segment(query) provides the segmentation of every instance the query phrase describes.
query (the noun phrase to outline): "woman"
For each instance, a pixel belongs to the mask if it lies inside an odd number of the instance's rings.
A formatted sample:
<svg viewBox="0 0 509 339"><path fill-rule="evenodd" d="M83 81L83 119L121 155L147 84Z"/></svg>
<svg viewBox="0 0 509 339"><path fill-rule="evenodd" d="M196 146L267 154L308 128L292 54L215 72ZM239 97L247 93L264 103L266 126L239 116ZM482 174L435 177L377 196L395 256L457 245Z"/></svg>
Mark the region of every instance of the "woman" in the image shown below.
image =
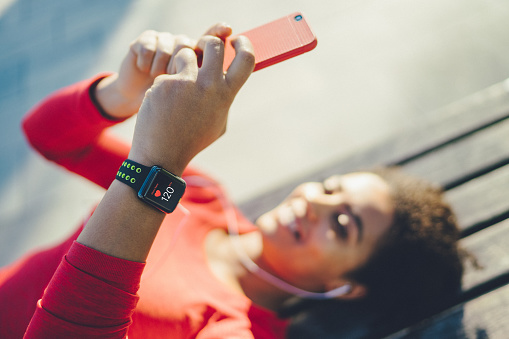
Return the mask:
<svg viewBox="0 0 509 339"><path fill-rule="evenodd" d="M106 194L88 221L69 239L55 248L28 256L4 269L0 276L1 304L12 306L0 318L1 338L20 337L24 332L27 337L128 337L269 338L284 337L289 322L276 315L294 296L309 298L350 300L365 299L379 294L371 273L379 274L378 261L383 262L401 238L411 244L428 243L427 233L446 232L446 238L437 254L446 267L457 264L456 238L457 231L449 213L435 214L435 206L448 207L434 200L420 219L404 214L412 209L400 204L415 204L415 197L403 197L389 179L380 174L361 172L332 177L322 183L307 183L299 186L280 206L258 218L255 227L230 205L217 183L198 171L186 166L193 157L224 133L229 105L253 69L253 54L249 41L241 37L233 41L237 56L226 73L222 71L223 39L232 33L228 26L219 23L195 44L185 37L150 31L144 33L134 41L117 74L105 74L68 87L52 95L32 110L25 120L23 127L31 144L47 158L107 189ZM177 211L166 215L141 201L130 187L114 178L126 158L146 166L158 165L187 181L188 186ZM132 146L123 144L109 133L108 127L138 113ZM418 219L424 225L416 231L402 225ZM450 292L450 287L439 286L424 292L433 294ZM194 50L199 50L204 59L200 68ZM386 272L393 280L399 272ZM435 199L441 193L434 190Z"/></svg>
<svg viewBox="0 0 509 339"><path fill-rule="evenodd" d="M419 179L406 175L398 170L380 168L373 171L389 185L392 203L395 208L392 223L390 228L376 246L371 256L366 263L347 273L347 277L364 286L369 293L364 298L349 302L328 301L327 303L301 302L292 307L297 310L285 310L287 315L303 310L307 311L300 314L289 329L289 337L294 338L333 338L329 333L335 333L347 337L383 337L451 305L456 301L461 285L461 278L463 273L462 258L467 257L476 265L475 258L463 250L458 248L459 233L455 218L450 207L443 199L441 188Z"/></svg>

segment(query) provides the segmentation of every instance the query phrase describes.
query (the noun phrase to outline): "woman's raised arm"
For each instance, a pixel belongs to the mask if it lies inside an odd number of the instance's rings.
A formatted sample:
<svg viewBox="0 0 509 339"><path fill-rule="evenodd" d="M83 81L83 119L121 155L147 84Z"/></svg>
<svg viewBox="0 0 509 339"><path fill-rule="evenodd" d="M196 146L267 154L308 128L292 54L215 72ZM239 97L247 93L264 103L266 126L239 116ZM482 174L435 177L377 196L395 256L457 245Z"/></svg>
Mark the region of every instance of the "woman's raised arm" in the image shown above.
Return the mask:
<svg viewBox="0 0 509 339"><path fill-rule="evenodd" d="M254 66L254 57L251 45L247 39L240 37L233 41L236 51L236 57L226 74L222 70L224 44L219 38L208 35L198 42L204 51L202 67L198 67L196 54L191 48L183 48L174 56L175 74L158 76L144 98L139 114L129 158L146 166L158 165L177 175L181 175L190 160L224 133L229 108L235 96L249 76ZM145 261L165 214L141 201L134 190L116 179L111 185L77 240L76 246L93 249L99 255L106 255L119 261L119 266L131 261L134 266ZM57 296L45 294L40 302L27 332L32 337L48 337L48 333L65 330L69 327L73 336L80 327L90 328L90 324L76 324L75 319L86 316L81 314L84 310L77 305L66 305L65 300L79 300L93 291L109 298L97 300L85 312L96 311L98 316L113 319L119 319L119 323L110 322L101 328L113 337L123 336L127 333L125 320L136 307L135 299L124 300L125 293L113 295L107 291L102 293L95 288L112 289L108 284L91 285L64 283L70 281L78 281L75 275L82 271L71 269L64 260L49 284L47 291L58 291ZM100 312L104 306L123 301L123 306L116 310L116 314ZM56 321L39 321L48 316ZM81 261L80 255L72 257L74 261ZM56 303L50 298L58 298L61 302ZM123 291L132 294L136 291Z"/></svg>

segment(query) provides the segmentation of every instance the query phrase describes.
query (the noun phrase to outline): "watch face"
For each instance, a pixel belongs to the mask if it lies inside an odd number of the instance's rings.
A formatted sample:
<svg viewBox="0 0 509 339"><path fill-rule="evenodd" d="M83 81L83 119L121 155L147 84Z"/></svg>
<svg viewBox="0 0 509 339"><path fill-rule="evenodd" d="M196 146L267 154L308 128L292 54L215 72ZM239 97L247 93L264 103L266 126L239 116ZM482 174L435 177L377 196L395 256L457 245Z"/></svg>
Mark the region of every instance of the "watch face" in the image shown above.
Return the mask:
<svg viewBox="0 0 509 339"><path fill-rule="evenodd" d="M140 198L149 202L157 208L167 213L172 212L178 204L185 190L185 182L179 179L169 172L159 167L153 167L147 178L146 182L138 194Z"/></svg>

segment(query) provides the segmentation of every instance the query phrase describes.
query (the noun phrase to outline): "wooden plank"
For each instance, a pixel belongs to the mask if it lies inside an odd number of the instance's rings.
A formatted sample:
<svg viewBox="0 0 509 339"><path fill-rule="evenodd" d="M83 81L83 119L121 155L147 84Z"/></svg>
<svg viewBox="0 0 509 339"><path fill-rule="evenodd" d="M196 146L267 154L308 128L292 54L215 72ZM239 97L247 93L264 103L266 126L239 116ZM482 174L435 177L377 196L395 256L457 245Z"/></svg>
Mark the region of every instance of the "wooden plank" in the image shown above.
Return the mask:
<svg viewBox="0 0 509 339"><path fill-rule="evenodd" d="M334 174L345 173L361 169L371 168L378 165L399 164L407 163L416 157L431 151L442 145L452 142L479 129L489 126L509 116L509 95L507 82L502 82L472 95L435 112L427 125L411 130L403 131L372 147L357 152L347 157L335 161L299 178L290 181L268 192L246 202L240 204L240 208L246 216L252 220L261 214L277 205L297 184L307 181L320 181Z"/></svg>
<svg viewBox="0 0 509 339"><path fill-rule="evenodd" d="M441 184L445 186L450 186L464 178L474 177L488 169L492 169L509 162L509 118L492 126L481 130L466 137L449 144L444 147L416 159L404 166L405 171Z"/></svg>
<svg viewBox="0 0 509 339"><path fill-rule="evenodd" d="M413 327L406 329L387 337L387 339L420 338L424 339L447 338L507 338L509 333L509 295L509 284L480 297L457 306L450 309L433 318Z"/></svg>
<svg viewBox="0 0 509 339"><path fill-rule="evenodd" d="M508 217L509 209L509 164L470 181L446 192L446 198L452 205L457 216L460 227L465 234L469 234L478 229L497 221Z"/></svg>
<svg viewBox="0 0 509 339"><path fill-rule="evenodd" d="M478 269L467 263L463 279L462 286L463 293L467 293L474 288L479 288L480 285L489 283L499 277L509 275L509 218L499 223L465 238L460 241L460 245L474 255L477 259L482 268Z"/></svg>

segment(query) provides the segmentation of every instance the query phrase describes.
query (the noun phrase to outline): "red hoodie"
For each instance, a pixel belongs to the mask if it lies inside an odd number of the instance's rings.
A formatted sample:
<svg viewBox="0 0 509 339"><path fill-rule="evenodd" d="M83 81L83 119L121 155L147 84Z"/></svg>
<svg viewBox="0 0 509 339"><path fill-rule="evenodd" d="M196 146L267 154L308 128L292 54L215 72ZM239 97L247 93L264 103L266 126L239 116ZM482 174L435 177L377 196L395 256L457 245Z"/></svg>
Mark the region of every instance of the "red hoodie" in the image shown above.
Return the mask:
<svg viewBox="0 0 509 339"><path fill-rule="evenodd" d="M0 338L21 338L25 332L25 338L125 338L212 338L283 338L288 321L279 319L274 313L253 304L247 297L229 289L214 277L208 266L204 251L204 240L209 231L216 228L227 228L222 208L215 193L208 189L190 184L181 202L190 212L172 248L170 244L185 214L179 209L165 218L146 263L137 263L112 257L74 242L83 226L71 237L53 248L28 255L0 271ZM104 118L90 98L89 91L105 74L65 88L51 95L31 111L24 120L23 127L29 141L43 156L105 188L109 186L122 162L127 158L130 147L111 134L107 128L117 123ZM213 183L215 190L220 187L201 172L187 168L182 177L199 176ZM237 212L241 233L254 230L253 225Z"/></svg>

